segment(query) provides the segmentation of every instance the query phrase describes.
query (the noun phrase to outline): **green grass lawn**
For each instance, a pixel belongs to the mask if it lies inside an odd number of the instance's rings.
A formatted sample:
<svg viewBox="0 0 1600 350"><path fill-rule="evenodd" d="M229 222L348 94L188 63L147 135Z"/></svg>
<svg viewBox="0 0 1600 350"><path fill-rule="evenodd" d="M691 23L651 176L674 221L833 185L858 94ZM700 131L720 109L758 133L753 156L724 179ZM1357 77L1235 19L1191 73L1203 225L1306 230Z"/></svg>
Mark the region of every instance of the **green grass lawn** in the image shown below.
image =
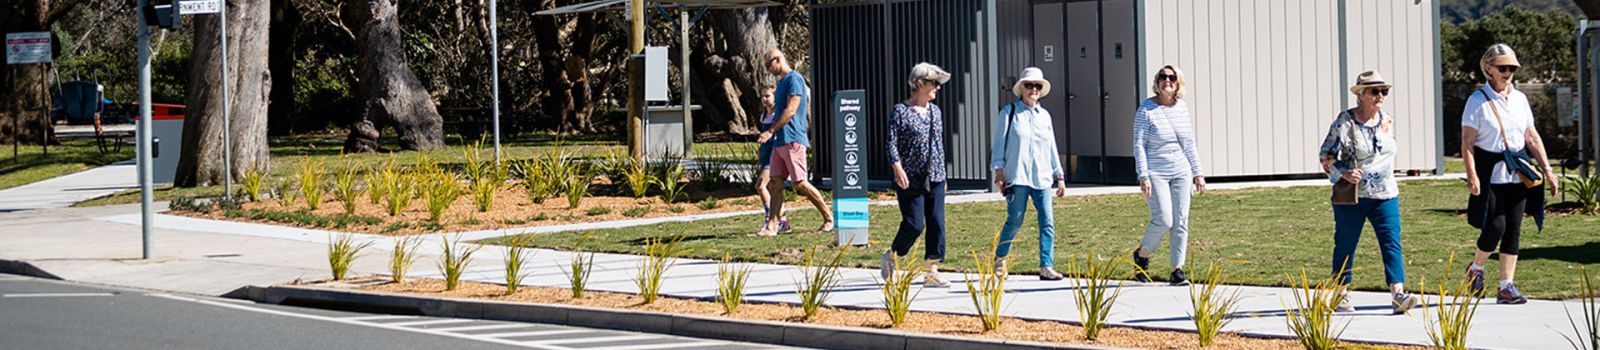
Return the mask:
<svg viewBox="0 0 1600 350"><path fill-rule="evenodd" d="M1325 187L1216 191L1195 198L1191 215L1190 256L1196 267L1223 260L1232 281L1254 285L1285 285L1285 274L1306 270L1314 276L1326 276L1331 264L1333 221ZM720 258L727 254L745 261L796 263L806 248L832 244L832 233L795 233L772 238L747 236L758 229L759 215L596 231L586 241L584 233L545 234L534 239L535 247L638 254L646 237L667 234L682 234L684 246L693 250L687 256L702 258ZM1403 238L1407 262L1408 289L1416 290L1424 280L1436 287L1441 278L1459 279L1473 249L1478 231L1468 226L1460 213L1466 205L1464 186L1457 180L1402 182ZM1517 284L1525 293L1538 298L1565 298L1577 296L1577 266L1600 271L1600 216L1550 217L1542 234L1529 225L1525 231ZM1147 206L1136 194L1055 199L1056 228L1056 266L1063 266L1069 257L1082 257L1091 253L1113 257L1127 257L1136 246L1148 216ZM948 243L944 269L974 270L972 253L986 249L1004 221L1003 203L950 204L947 208ZM848 252L848 265L875 268L880 253L892 238L900 216L896 207L873 207L872 247ZM1376 241L1368 227L1356 255L1355 283L1359 289L1386 290ZM1012 250L1013 272L1032 272L1038 267L1036 230L1031 214ZM816 212L808 208L790 214L797 232L812 229L821 222ZM1151 269L1162 279L1170 269L1164 245L1153 257ZM1496 279L1497 264L1490 261L1490 280ZM1455 265L1446 271L1445 263L1454 256ZM911 254L921 257L920 244Z"/></svg>
<svg viewBox="0 0 1600 350"><path fill-rule="evenodd" d="M0 147L0 189L5 189L77 172L104 165L134 158L134 147L126 145L118 152L101 153L96 146L93 139L69 139L62 141L61 145L50 145L48 157L44 154L44 150L38 145L23 145L17 149L19 156L13 157L12 146Z"/></svg>

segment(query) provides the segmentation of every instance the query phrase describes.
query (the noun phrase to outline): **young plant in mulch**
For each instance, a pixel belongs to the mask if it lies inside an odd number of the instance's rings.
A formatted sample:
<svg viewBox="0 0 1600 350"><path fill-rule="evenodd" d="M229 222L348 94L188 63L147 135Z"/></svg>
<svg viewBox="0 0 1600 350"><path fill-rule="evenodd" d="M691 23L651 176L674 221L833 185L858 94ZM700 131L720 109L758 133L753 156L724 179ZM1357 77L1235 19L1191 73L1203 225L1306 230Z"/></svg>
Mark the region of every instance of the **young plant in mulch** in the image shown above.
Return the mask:
<svg viewBox="0 0 1600 350"><path fill-rule="evenodd" d="M730 184L726 174L732 167L728 162L724 161L711 159L711 157L698 157L698 167L693 170L691 176L697 184L706 189L714 189L726 187Z"/></svg>
<svg viewBox="0 0 1600 350"><path fill-rule="evenodd" d="M568 266L562 271L568 280L572 299L579 299L584 296L589 278L591 274L594 261L594 253L572 252Z"/></svg>
<svg viewBox="0 0 1600 350"><path fill-rule="evenodd" d="M410 206L410 202L415 199L412 192L418 187L417 183L422 180L418 174L399 170L391 165L382 170L382 183L385 189L383 190L386 210L389 216L398 216Z"/></svg>
<svg viewBox="0 0 1600 350"><path fill-rule="evenodd" d="M723 309L725 314L732 315L742 304L749 275L753 270L754 266L749 264L739 264L726 255L718 265L717 289L716 300Z"/></svg>
<svg viewBox="0 0 1600 350"><path fill-rule="evenodd" d="M557 192L557 178L552 177L544 162L539 158L514 162L511 169L519 179L520 184L530 201L536 204L541 204Z"/></svg>
<svg viewBox="0 0 1600 350"><path fill-rule="evenodd" d="M360 168L352 162L345 162L334 175L334 189L333 193L336 199L340 201L346 214L351 214L355 213L360 194L360 187L357 188Z"/></svg>
<svg viewBox="0 0 1600 350"><path fill-rule="evenodd" d="M323 173L323 165L321 160L307 156L303 159L298 176L300 193L304 197L307 208L314 210L319 209L324 189L322 181Z"/></svg>
<svg viewBox="0 0 1600 350"><path fill-rule="evenodd" d="M643 162L634 162L630 161L622 175L627 186L634 198L643 198L647 193L653 183L657 180L655 176Z"/></svg>
<svg viewBox="0 0 1600 350"><path fill-rule="evenodd" d="M278 184L273 195L278 204L284 208L288 208L293 205L297 198L294 192L294 183L287 181Z"/></svg>
<svg viewBox="0 0 1600 350"><path fill-rule="evenodd" d="M662 171L654 182L656 186L661 192L663 201L670 204L684 197L687 187L683 182L685 175L684 165L680 162L665 166Z"/></svg>
<svg viewBox="0 0 1600 350"><path fill-rule="evenodd" d="M1286 322L1304 348L1312 350L1333 350L1338 344L1338 339L1348 324L1337 325L1333 314L1342 296L1344 286L1336 282L1331 278L1312 280L1307 277L1306 272L1302 269L1299 279L1291 274L1287 276L1290 281L1294 306L1286 308Z"/></svg>
<svg viewBox="0 0 1600 350"><path fill-rule="evenodd" d="M248 200L252 202L259 201L263 184L268 175L268 171L266 167L260 163L256 163L247 168L243 175L241 183L243 192Z"/></svg>
<svg viewBox="0 0 1600 350"><path fill-rule="evenodd" d="M1224 292L1220 289L1225 285L1224 269L1220 259L1206 269L1202 274L1200 283L1191 284L1189 289L1192 308L1191 318L1195 324L1201 347L1209 347L1214 341L1217 335L1233 320L1233 316L1242 297L1241 289L1235 288L1229 292Z"/></svg>
<svg viewBox="0 0 1600 350"><path fill-rule="evenodd" d="M586 173L579 173L571 176L566 184L566 197L569 205L567 209L574 209L578 208L582 200L587 194L591 183L592 177Z"/></svg>
<svg viewBox="0 0 1600 350"><path fill-rule="evenodd" d="M408 272L417 259L417 253L422 241L421 236L406 236L393 239L394 246L391 251L389 264L391 279L394 283L404 283Z"/></svg>
<svg viewBox="0 0 1600 350"><path fill-rule="evenodd" d="M830 258L820 247L813 247L806 252L801 270L804 280L795 282L797 293L800 298L804 319L808 320L815 316L826 303L832 292L841 282L840 268L849 246L843 246L832 250L834 251Z"/></svg>
<svg viewBox="0 0 1600 350"><path fill-rule="evenodd" d="M334 280L344 280L350 267L359 256L364 249L371 245L372 242L368 242L356 243L353 235L345 233L336 235L329 243L327 250L331 273Z"/></svg>
<svg viewBox="0 0 1600 350"><path fill-rule="evenodd" d="M626 217L634 218L641 217L648 214L650 212L650 208L645 206L635 206L623 212L622 215Z"/></svg>
<svg viewBox="0 0 1600 350"><path fill-rule="evenodd" d="M891 322L891 327L896 327L903 323L915 298L919 295L923 288L919 288L914 293L911 289L914 280L924 275L927 269L919 264L910 264L904 263L905 258L895 255L892 259L893 266L888 278L882 281L881 288L883 295L883 304Z"/></svg>
<svg viewBox="0 0 1600 350"><path fill-rule="evenodd" d="M605 215L611 213L611 209L608 207L592 207L584 213L588 216L596 216Z"/></svg>
<svg viewBox="0 0 1600 350"><path fill-rule="evenodd" d="M675 235L671 237L653 237L646 240L643 259L639 263L639 268L635 276L634 281L645 304L653 303L659 297L659 293L665 273L675 264L678 257L687 251L679 247L683 236Z"/></svg>
<svg viewBox="0 0 1600 350"><path fill-rule="evenodd" d="M714 197L708 197L703 200L697 203L697 207L701 209L707 211L716 209L722 206L720 200Z"/></svg>
<svg viewBox="0 0 1600 350"><path fill-rule="evenodd" d="M469 266L472 256L481 246L468 244L465 248L460 241L461 237L458 233L453 238L447 237L442 240L442 253L439 264L439 268L445 279L447 291L454 290L459 286L460 278Z"/></svg>
<svg viewBox="0 0 1600 350"><path fill-rule="evenodd" d="M533 253L529 247L533 242L533 235L527 234L521 234L508 237L502 240L505 247L505 271L506 295L515 294L523 280L530 274L526 269L526 263Z"/></svg>
<svg viewBox="0 0 1600 350"><path fill-rule="evenodd" d="M977 316L981 322L984 331L992 331L999 328L1003 319L1001 315L1004 311L1004 299L1006 276L997 272L995 267L1004 264L1008 257L996 257L994 253L999 243L998 231L991 240L990 249L986 250L986 254L970 253L974 258L976 275L965 274L965 284L973 303Z"/></svg>
<svg viewBox="0 0 1600 350"><path fill-rule="evenodd" d="M429 221L433 223L441 223L445 212L461 195L461 186L454 174L442 171L435 171L430 174L424 185L424 195L429 215Z"/></svg>
<svg viewBox="0 0 1600 350"><path fill-rule="evenodd" d="M482 141L479 142L468 146L463 152L465 162L464 171L469 183L468 188L479 212L487 212L492 210L495 195L504 184L507 176L506 167L493 161L483 161L480 150Z"/></svg>
<svg viewBox="0 0 1600 350"><path fill-rule="evenodd" d="M377 205L381 204L387 193L388 185L385 177L385 173L392 170L395 166L391 157L390 161L382 167L372 169L366 173L364 181L368 198L370 204Z"/></svg>
<svg viewBox="0 0 1600 350"><path fill-rule="evenodd" d="M1583 297L1578 300L1578 304L1580 311L1581 321L1574 319L1572 311L1564 307L1573 331L1572 335L1563 334L1575 350L1600 350L1600 300L1600 287L1592 284L1590 276L1584 266L1579 265L1580 282L1578 286Z"/></svg>
<svg viewBox="0 0 1600 350"><path fill-rule="evenodd" d="M1464 350L1468 348L1466 342L1471 323L1481 299L1471 291L1469 280L1464 278L1451 278L1447 275L1452 271L1457 271L1453 265L1454 255L1452 255L1445 265L1446 276L1442 276L1441 281L1456 281L1454 282L1439 282L1437 292L1440 302L1425 313L1424 326L1430 340L1435 348L1451 350ZM1425 280L1421 284L1421 295L1425 295L1429 284Z"/></svg>

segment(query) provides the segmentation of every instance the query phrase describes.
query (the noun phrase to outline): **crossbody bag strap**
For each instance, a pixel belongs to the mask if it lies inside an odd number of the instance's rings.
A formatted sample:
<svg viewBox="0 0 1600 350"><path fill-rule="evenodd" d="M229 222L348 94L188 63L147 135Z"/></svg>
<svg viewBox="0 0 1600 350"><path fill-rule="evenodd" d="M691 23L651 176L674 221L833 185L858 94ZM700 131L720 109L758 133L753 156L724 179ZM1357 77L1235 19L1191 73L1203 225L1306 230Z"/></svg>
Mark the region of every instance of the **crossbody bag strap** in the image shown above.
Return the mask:
<svg viewBox="0 0 1600 350"><path fill-rule="evenodd" d="M1508 138L1506 136L1502 119L1497 107L1493 100L1488 97L1485 93L1484 95L1485 101L1489 104L1497 122L1497 128L1502 139L1504 147L1504 151L1510 151ZM1481 90L1477 92L1481 94Z"/></svg>

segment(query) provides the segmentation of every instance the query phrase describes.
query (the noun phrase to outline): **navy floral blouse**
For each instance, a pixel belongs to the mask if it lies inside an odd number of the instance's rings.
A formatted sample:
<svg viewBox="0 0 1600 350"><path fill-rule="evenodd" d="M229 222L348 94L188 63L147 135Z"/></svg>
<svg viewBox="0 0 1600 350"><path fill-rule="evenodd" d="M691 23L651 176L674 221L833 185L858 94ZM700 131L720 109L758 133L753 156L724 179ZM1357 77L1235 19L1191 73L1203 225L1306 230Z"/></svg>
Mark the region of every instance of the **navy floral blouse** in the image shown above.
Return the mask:
<svg viewBox="0 0 1600 350"><path fill-rule="evenodd" d="M927 109L911 107L903 103L897 103L894 107L889 120L889 130L886 140L886 152L890 163L899 162L909 178L919 175L928 175L931 182L942 182L946 180L945 158L942 113L937 105L929 103Z"/></svg>

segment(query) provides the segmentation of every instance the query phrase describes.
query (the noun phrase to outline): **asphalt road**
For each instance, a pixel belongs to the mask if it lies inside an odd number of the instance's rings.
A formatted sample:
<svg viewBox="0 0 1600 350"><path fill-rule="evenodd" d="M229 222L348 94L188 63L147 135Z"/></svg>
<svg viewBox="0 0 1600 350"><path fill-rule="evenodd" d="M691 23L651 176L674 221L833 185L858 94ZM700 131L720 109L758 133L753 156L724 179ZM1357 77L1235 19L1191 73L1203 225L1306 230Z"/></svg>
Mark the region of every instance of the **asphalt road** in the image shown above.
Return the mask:
<svg viewBox="0 0 1600 350"><path fill-rule="evenodd" d="M360 313L263 304L227 299L187 296L84 285L0 273L0 349L456 349L642 350L663 349L778 349L774 346L631 332L539 324Z"/></svg>

